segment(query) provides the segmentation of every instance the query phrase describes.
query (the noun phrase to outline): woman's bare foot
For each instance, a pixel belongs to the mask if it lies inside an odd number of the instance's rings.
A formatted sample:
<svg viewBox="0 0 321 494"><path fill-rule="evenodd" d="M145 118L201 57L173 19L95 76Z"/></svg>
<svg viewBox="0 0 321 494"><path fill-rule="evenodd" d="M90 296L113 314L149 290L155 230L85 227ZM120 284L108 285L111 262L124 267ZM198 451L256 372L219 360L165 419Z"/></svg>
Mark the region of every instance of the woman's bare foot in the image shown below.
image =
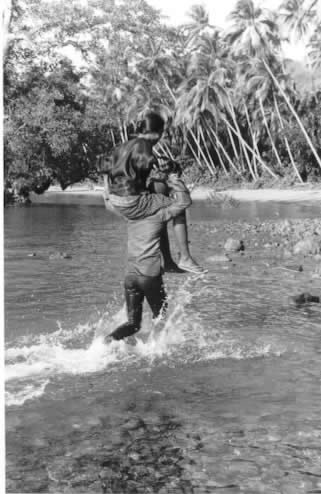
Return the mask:
<svg viewBox="0 0 321 494"><path fill-rule="evenodd" d="M173 261L174 262L164 264L164 272L171 273L182 273L185 271L182 269Z"/></svg>
<svg viewBox="0 0 321 494"><path fill-rule="evenodd" d="M178 266L180 269L186 272L190 272L195 274L199 274L206 273L208 270L199 265L190 257L191 258L182 259L179 261Z"/></svg>

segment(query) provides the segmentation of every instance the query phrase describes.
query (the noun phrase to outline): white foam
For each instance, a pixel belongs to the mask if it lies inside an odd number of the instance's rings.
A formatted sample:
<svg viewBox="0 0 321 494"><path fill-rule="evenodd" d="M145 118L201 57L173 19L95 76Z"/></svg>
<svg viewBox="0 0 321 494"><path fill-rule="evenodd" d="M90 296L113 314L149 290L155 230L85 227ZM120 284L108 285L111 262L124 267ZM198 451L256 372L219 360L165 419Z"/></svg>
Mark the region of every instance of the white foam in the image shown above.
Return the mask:
<svg viewBox="0 0 321 494"><path fill-rule="evenodd" d="M44 393L48 382L61 374L76 375L98 372L121 364L125 373L128 363L144 361L154 364L157 359L173 359L174 363L180 362L227 358L250 358L254 356L267 355L274 352L275 348L268 344L260 343L257 347L227 338L226 335L220 335L218 328L204 329L198 315L186 310L187 304L191 303L194 296L206 293L207 288L202 281L198 283L194 278L186 278L182 286L169 300L169 309L166 319L153 323L149 312L145 310L142 328L136 339L136 345L132 346L123 341L106 344L103 338L126 319L124 307L113 316L107 311L100 318L95 325L91 324L80 325L73 329L64 329L60 326L56 333L25 337L21 342L16 342L6 350L6 361L7 405L21 405L28 399L39 397Z"/></svg>
<svg viewBox="0 0 321 494"><path fill-rule="evenodd" d="M21 390L16 388L11 391L6 389L5 396L5 401L7 406L19 406L23 405L27 401L42 396L49 382L49 379L38 382L34 382L24 385Z"/></svg>

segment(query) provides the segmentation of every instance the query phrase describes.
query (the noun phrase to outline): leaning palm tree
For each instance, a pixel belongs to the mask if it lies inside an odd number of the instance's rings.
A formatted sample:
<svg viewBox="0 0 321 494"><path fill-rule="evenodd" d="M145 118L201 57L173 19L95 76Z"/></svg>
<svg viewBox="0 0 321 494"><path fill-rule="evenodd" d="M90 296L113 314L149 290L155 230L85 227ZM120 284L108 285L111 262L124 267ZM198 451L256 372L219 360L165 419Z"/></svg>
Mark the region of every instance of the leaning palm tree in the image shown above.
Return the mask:
<svg viewBox="0 0 321 494"><path fill-rule="evenodd" d="M136 67L142 80L148 83L152 81L160 83L164 85L167 91L171 92L172 90L170 82L173 76L177 76L180 69L180 66L176 64L176 60L170 51L165 49L164 43L160 40L157 44L154 40L149 39L144 53L137 54L137 60Z"/></svg>
<svg viewBox="0 0 321 494"><path fill-rule="evenodd" d="M228 72L228 61L221 56L220 39L218 31L216 31L212 34L204 33L194 44L187 67L186 78L183 80L178 89L178 96L176 104L176 115L175 122L180 125L184 125L190 133L199 153L209 168L212 168L211 163L202 149L201 141L202 133L209 126L217 127L218 123L220 119L220 115L227 103L226 84ZM218 156L220 154L219 150L214 142ZM203 146L207 144L203 138ZM196 137L194 131L196 130Z"/></svg>
<svg viewBox="0 0 321 494"><path fill-rule="evenodd" d="M227 61L220 57L219 36L216 31L213 35L205 34L198 42L197 47L191 54L187 69L187 77L183 80L178 89L178 94L176 114L177 121L182 122L192 127L202 114L210 115L216 124L218 123L220 111L224 108L226 101L226 92L225 88L228 71Z"/></svg>
<svg viewBox="0 0 321 494"><path fill-rule="evenodd" d="M293 36L295 41L304 38L310 31L316 15L316 8L318 0L284 0L280 6L281 20L284 25Z"/></svg>
<svg viewBox="0 0 321 494"><path fill-rule="evenodd" d="M190 18L190 22L183 25L183 31L186 31L187 35L187 45L192 44L203 34L206 29L210 28L214 28L209 21L209 15L203 5L197 4L193 5L188 13L188 17Z"/></svg>
<svg viewBox="0 0 321 494"><path fill-rule="evenodd" d="M231 50L236 57L244 55L261 57L274 50L280 48L280 40L278 24L274 13L268 9L255 5L253 0L238 0L235 8L230 15L231 24L226 33L226 38L231 46Z"/></svg>
<svg viewBox="0 0 321 494"><path fill-rule="evenodd" d="M306 140L321 170L321 158L318 153L318 151L314 145L308 133L295 108L290 99L273 73L267 64L264 62L267 70L271 76L275 84L283 98L288 108L294 117Z"/></svg>
<svg viewBox="0 0 321 494"><path fill-rule="evenodd" d="M252 59L248 66L248 70L240 82L243 83L244 91L244 107L249 108L258 138L261 139L264 132L265 131L270 141L273 152L280 168L282 168L280 156L277 150L275 139L272 135L271 124L275 115L274 100L274 96L277 91L275 85L262 60L260 59ZM281 63L274 57L270 56L268 62L269 66L273 67L278 79L284 88L289 88L289 82L285 73L282 69Z"/></svg>
<svg viewBox="0 0 321 494"><path fill-rule="evenodd" d="M313 69L316 69L321 67L321 17L310 39L308 44L309 52L309 58L310 58Z"/></svg>

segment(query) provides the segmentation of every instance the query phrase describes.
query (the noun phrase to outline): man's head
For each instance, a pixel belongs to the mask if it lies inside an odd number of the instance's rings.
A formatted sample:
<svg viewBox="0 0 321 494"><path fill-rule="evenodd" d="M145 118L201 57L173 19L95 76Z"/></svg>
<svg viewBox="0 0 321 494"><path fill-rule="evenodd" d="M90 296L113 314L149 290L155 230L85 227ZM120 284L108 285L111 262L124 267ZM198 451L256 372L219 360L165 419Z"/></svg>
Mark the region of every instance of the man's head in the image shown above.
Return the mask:
<svg viewBox="0 0 321 494"><path fill-rule="evenodd" d="M146 112L142 125L142 135L149 135L155 139L155 141L160 139L164 130L165 122L163 118L160 114L155 111L150 111Z"/></svg>

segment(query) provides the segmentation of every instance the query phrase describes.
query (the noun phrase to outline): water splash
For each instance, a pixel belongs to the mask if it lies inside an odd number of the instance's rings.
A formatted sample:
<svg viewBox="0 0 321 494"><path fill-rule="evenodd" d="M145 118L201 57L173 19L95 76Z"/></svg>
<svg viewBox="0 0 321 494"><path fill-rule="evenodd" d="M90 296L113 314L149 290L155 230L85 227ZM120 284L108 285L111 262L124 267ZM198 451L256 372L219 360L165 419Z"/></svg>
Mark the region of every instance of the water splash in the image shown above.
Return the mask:
<svg viewBox="0 0 321 494"><path fill-rule="evenodd" d="M43 334L39 336L29 336L13 343L6 351L6 405L22 405L25 401L41 396L52 379L60 375L79 375L97 372L121 366L123 372L126 372L126 367L134 362L138 366L147 361L151 365L157 365L157 360L165 360L179 363L222 358L250 358L276 352L272 345L264 343L255 347L234 340L219 332L218 328L205 329L198 314L189 308L194 299L207 293L208 288L202 278L189 277L176 293L169 293L169 309L166 318L153 322L148 310L144 314L142 328L136 338L136 344L133 346L123 341L106 344L103 338L126 319L125 307L113 314L111 307L94 323L80 325L73 329L63 329L59 324L57 331L51 334Z"/></svg>

